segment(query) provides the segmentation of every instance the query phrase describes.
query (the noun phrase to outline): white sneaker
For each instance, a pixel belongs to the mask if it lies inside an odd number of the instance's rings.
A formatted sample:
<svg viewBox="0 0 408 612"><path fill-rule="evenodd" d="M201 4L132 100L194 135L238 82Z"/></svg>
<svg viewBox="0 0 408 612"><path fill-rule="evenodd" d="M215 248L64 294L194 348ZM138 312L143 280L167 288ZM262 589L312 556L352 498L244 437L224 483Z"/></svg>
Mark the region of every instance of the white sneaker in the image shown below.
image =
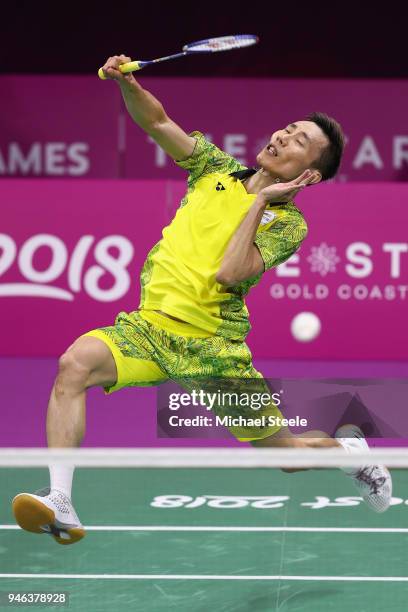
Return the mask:
<svg viewBox="0 0 408 612"><path fill-rule="evenodd" d="M34 533L47 533L53 536L58 543L65 545L74 543L81 539L85 536L85 530L81 524L70 500L66 495L55 489L43 489L34 494L24 493L19 494L13 499L12 504L13 512L17 522L21 528Z"/></svg>
<svg viewBox="0 0 408 612"><path fill-rule="evenodd" d="M385 512L390 505L392 494L392 481L391 476L387 468L381 465L370 465L357 468L341 468L352 479L355 486L369 507L377 513ZM346 425L341 427L336 431L335 436L347 452L352 453L359 453L370 450L361 429L354 425Z"/></svg>

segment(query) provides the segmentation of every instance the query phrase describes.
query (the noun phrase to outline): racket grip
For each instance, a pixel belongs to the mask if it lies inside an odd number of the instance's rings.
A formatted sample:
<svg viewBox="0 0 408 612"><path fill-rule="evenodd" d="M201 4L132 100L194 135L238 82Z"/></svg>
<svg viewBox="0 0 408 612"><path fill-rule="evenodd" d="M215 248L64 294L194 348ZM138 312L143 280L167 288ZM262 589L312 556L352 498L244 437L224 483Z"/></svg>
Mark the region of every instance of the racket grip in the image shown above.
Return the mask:
<svg viewBox="0 0 408 612"><path fill-rule="evenodd" d="M119 68L120 72L124 74L139 70L143 68L144 62L134 61L126 63L120 65ZM98 75L100 79L104 80L108 79L107 78L104 73L102 68L101 67L98 71Z"/></svg>

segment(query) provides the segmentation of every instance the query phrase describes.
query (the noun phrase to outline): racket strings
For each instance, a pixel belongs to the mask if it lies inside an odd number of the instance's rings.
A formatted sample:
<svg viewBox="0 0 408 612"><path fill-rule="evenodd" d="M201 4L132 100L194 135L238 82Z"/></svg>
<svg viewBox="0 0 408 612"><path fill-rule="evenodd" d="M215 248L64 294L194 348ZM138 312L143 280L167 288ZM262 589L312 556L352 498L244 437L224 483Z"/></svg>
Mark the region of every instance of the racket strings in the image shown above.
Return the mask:
<svg viewBox="0 0 408 612"><path fill-rule="evenodd" d="M183 46L183 50L188 51L213 51L211 52L220 51L225 51L231 49L250 46L258 42L258 38L253 35L238 35L232 36L222 37L200 41Z"/></svg>

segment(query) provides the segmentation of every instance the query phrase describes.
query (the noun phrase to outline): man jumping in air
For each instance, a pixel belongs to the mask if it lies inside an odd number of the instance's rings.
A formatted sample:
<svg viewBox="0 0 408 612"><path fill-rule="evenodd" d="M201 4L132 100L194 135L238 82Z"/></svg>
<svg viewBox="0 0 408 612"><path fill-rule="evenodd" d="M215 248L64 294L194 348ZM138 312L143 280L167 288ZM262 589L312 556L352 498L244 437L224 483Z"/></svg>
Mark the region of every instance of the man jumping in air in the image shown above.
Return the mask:
<svg viewBox="0 0 408 612"><path fill-rule="evenodd" d="M267 270L287 260L299 247L307 232L306 221L292 200L304 187L334 177L339 167L344 147L344 137L339 123L322 113L315 113L275 131L267 145L257 154L257 168L247 168L211 143L199 131L188 134L168 117L161 103L140 85L131 74L123 75L117 67L131 59L122 55L109 58L103 68L106 77L118 81L128 112L135 122L181 167L189 171L188 189L172 222L163 231L162 239L149 252L141 273L141 300L138 310L130 313L120 312L114 325L90 331L76 340L60 358L58 372L48 405L47 434L49 447L76 447L80 445L85 431L86 392L89 387L102 386L108 394L127 386L156 385L166 380L196 380L202 377L263 380L261 374L254 369L245 338L250 328L244 297ZM50 489L35 494L21 493L13 499L13 509L18 524L27 531L50 534L61 544L75 543L86 534L70 501L74 467L57 464L50 466ZM259 447L343 447L347 452L356 453L369 448L359 428L338 430L335 440L322 434L315 437L295 437L289 430L272 427L229 428L237 438ZM371 466L345 470L369 506L380 513L387 509L391 498L391 478L385 466ZM281 414L273 404L256 414Z"/></svg>

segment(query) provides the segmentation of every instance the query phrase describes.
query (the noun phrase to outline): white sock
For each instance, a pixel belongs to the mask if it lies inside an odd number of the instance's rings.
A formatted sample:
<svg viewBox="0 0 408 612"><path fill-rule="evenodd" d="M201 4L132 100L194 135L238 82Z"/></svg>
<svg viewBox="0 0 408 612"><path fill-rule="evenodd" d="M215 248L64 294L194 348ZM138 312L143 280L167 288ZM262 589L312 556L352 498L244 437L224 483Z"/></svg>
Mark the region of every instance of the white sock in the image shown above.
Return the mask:
<svg viewBox="0 0 408 612"><path fill-rule="evenodd" d="M357 453L359 449L354 448L352 444L353 440L354 439L344 438L336 438L337 442L342 446L345 451L349 454L355 453L357 450ZM340 469L348 475L352 476L356 474L359 470L359 468L353 467L347 466L349 467L341 467Z"/></svg>
<svg viewBox="0 0 408 612"><path fill-rule="evenodd" d="M71 500L71 495L74 467L72 466L60 464L54 464L49 466L50 478L50 489L56 489L62 492Z"/></svg>

